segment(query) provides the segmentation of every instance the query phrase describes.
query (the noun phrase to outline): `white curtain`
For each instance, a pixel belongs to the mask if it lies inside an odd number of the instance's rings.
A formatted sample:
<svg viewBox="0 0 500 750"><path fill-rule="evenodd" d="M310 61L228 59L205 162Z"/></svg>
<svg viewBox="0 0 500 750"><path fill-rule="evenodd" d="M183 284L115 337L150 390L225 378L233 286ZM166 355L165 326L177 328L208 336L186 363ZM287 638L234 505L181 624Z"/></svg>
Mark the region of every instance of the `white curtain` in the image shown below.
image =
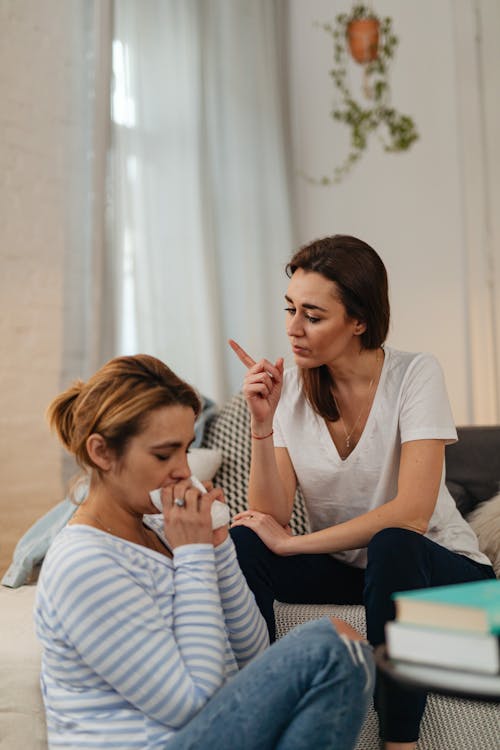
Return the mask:
<svg viewBox="0 0 500 750"><path fill-rule="evenodd" d="M459 143L459 156L462 175L464 260L466 271L464 294L468 356L469 402L469 422L477 424L500 424L500 213L497 208L500 203L500 143L498 137L500 126L500 105L497 76L492 74L498 54L498 34L500 30L500 4L488 0L457 0L453 5L455 25Z"/></svg>
<svg viewBox="0 0 500 750"><path fill-rule="evenodd" d="M110 142L110 117L109 96L111 80L112 0L83 0L74 4L71 16L73 27L67 29L75 56L85 59L85 65L75 66L67 71L68 100L71 104L71 119L66 126L67 140L63 143L69 170L66 221L64 228L65 239L63 333L61 371L61 388L65 388L72 379L88 377L116 352L114 336L114 274L107 244L106 209L107 160Z"/></svg>
<svg viewBox="0 0 500 750"><path fill-rule="evenodd" d="M74 3L71 13L72 27L67 29L75 58L85 59L85 65L70 66L65 72L71 113L65 129L67 140L60 144L69 168L66 220L64 227L65 249L63 279L64 283L62 346L60 383L62 389L75 379L88 377L116 352L115 331L114 273L112 257L107 246L106 201L107 162L110 133L110 116L109 97L111 77L112 0L80 0ZM64 451L62 464L63 486L75 474L76 466L72 458Z"/></svg>
<svg viewBox="0 0 500 750"><path fill-rule="evenodd" d="M240 387L244 369L226 345L227 337L235 338L255 356L275 358L286 351L282 313L286 277L283 268L293 246L286 157L287 151L282 74L282 3L276 0L121 0L115 3L113 65L114 70L112 180L113 244L122 262L122 351L142 350L158 356L205 394L220 403Z"/></svg>

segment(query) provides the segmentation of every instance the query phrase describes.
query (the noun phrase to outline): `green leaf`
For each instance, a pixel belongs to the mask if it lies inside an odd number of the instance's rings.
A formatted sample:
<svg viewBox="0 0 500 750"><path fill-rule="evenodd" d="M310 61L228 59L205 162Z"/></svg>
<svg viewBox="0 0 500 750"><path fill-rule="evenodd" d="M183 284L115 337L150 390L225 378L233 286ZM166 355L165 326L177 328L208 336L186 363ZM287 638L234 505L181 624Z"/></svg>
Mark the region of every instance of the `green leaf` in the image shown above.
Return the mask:
<svg viewBox="0 0 500 750"><path fill-rule="evenodd" d="M399 115L394 108L386 105L390 95L389 74L389 63L393 58L395 49L399 41L392 29L392 21L389 16L381 20L364 4L356 2L349 14L339 13L336 17L334 25L326 23L321 25L324 31L332 36L334 66L328 72L337 92L338 104L329 112L332 119L350 128L350 151L342 164L334 168L332 179L325 176L315 183L325 185L340 182L362 155L367 147L370 135L384 125L388 136L382 139L384 151L393 152L407 150L419 137L413 119L407 115ZM350 90L350 82L347 75L349 58L346 37L347 26L352 20L369 17L377 19L380 25L380 37L378 57L364 66L364 78L366 86L366 96L365 103L358 102Z"/></svg>

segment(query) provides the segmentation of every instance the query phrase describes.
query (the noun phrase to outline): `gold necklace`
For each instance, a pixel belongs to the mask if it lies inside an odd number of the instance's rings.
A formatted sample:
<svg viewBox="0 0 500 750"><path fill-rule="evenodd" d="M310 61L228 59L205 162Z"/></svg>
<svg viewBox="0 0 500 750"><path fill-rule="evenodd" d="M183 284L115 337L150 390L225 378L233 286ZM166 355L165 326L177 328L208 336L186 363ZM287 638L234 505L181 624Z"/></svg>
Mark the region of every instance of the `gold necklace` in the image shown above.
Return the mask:
<svg viewBox="0 0 500 750"><path fill-rule="evenodd" d="M82 515L87 517L94 521L105 531L114 535L118 535L111 527L107 527L101 519L97 516L93 514L86 510L78 509L72 520L78 520L78 517Z"/></svg>
<svg viewBox="0 0 500 750"><path fill-rule="evenodd" d="M369 384L366 400L363 404L359 413L350 431L348 433L345 421L343 417L337 400L332 390L333 399L341 420L345 436L345 440L346 456L350 451L350 441L352 436L355 431L365 409L368 406L372 389L375 382L378 368L379 358L378 350L377 350L375 367L374 372Z"/></svg>
<svg viewBox="0 0 500 750"><path fill-rule="evenodd" d="M143 526L141 530L142 534L143 546L158 552L165 554L167 550L158 538L156 534L153 532L152 540L148 540L146 533ZM101 528L112 535L123 538L121 535L110 527L106 526L100 518L86 510L78 509L72 520L78 520L78 516L83 515L98 523Z"/></svg>

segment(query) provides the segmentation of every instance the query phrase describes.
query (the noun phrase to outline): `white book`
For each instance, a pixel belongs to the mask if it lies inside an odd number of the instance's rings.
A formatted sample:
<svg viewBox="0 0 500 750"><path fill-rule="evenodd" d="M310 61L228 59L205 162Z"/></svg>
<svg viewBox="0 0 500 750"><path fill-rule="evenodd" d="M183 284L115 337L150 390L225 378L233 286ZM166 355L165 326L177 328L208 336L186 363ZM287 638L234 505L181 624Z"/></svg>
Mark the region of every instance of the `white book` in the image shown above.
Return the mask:
<svg viewBox="0 0 500 750"><path fill-rule="evenodd" d="M390 659L390 673L404 682L432 691L437 691L482 700L492 700L496 702L500 700L500 675L445 668L433 665L421 664L399 660Z"/></svg>
<svg viewBox="0 0 500 750"><path fill-rule="evenodd" d="M486 674L500 674L499 638L493 634L441 629L390 621L386 625L387 652L390 658L420 664L425 664Z"/></svg>

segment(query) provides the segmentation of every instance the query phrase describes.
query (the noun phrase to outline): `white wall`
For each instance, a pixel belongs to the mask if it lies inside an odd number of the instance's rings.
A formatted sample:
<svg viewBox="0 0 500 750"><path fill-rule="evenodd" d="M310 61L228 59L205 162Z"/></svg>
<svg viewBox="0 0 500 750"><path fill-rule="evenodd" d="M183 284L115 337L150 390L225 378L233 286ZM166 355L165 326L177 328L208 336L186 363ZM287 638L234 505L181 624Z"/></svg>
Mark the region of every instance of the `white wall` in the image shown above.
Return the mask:
<svg viewBox="0 0 500 750"><path fill-rule="evenodd" d="M413 116L421 137L407 153L385 154L375 137L353 172L339 185L324 187L312 185L299 175L301 171L318 178L344 159L348 144L346 127L330 118L335 91L328 73L333 61L331 37L314 24L333 21L336 14L351 7L351 3L343 0L289 0L289 47L294 184L299 239L301 243L329 233L354 233L374 246L387 264L391 287L392 325L388 344L408 350L434 352L444 369L455 418L458 423L497 421L491 401L481 412L474 408L473 389L481 386L473 381L469 333L469 311L466 299L467 275L464 218L463 148L478 149L477 143L462 143L458 120L464 98L457 77L455 25L458 5L446 0L377 0L376 9L380 16L390 15L400 41L391 71L392 101L398 111ZM498 68L498 48L496 44L497 65L490 68L492 76Z"/></svg>
<svg viewBox="0 0 500 750"><path fill-rule="evenodd" d="M65 251L69 241L67 229L77 177L70 151L78 141L82 123L82 113L77 100L80 90L78 83L85 75L87 63L82 45L84 30L84 0L69 3L58 0L13 0L0 3L0 90L1 94L0 183L0 362L0 571L6 566L15 542L34 520L63 496L60 449L55 438L50 436L44 415L47 405L60 389L63 344L64 266Z"/></svg>

